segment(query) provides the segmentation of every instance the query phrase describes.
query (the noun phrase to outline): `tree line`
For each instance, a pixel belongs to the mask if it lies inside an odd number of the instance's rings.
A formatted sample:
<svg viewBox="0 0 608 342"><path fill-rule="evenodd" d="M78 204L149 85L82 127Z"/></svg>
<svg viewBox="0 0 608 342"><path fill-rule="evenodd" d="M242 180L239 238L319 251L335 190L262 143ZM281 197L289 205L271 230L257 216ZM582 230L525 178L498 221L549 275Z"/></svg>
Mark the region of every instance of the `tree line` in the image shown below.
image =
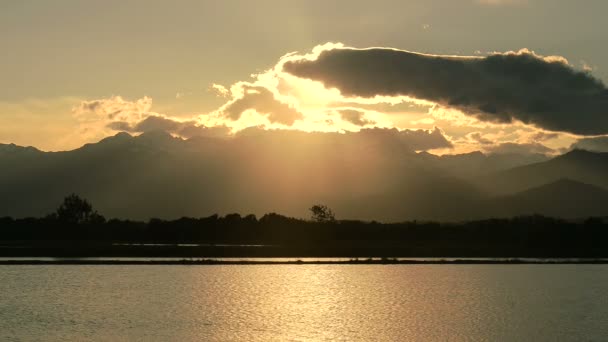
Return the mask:
<svg viewBox="0 0 608 342"><path fill-rule="evenodd" d="M569 221L536 215L510 218L492 219L453 223L411 221L398 223L385 223L336 219L331 209L323 205L316 205L310 208L311 219L301 219L270 213L259 218L254 215L229 214L224 216L215 215L201 218L182 218L174 220L164 220L153 218L145 222L119 219L107 219L95 211L89 202L75 195L69 195L56 212L41 218L14 219L9 217L0 218L0 241L35 241L52 244L58 241L84 241L96 243L164 243L168 244L191 243L218 244L256 244L294 246L310 248L375 248L388 250L393 247L401 253L427 254L437 251L463 252L482 255L486 251L524 251L526 255L533 255L537 252L552 251L562 255L602 254L608 251L608 222L603 218L590 218L578 221Z"/></svg>

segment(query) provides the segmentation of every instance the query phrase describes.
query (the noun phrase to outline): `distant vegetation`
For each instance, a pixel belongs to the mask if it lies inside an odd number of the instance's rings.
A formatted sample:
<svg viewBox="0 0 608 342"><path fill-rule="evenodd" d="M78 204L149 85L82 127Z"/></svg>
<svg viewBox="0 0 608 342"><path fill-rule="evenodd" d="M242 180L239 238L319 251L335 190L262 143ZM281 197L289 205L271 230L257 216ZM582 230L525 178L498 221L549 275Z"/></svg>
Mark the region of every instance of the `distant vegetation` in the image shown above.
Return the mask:
<svg viewBox="0 0 608 342"><path fill-rule="evenodd" d="M71 224L97 224L105 222L105 218L94 211L91 204L86 200L81 198L75 194L73 194L66 197L56 212L48 216L49 219L55 219L59 222Z"/></svg>
<svg viewBox="0 0 608 342"><path fill-rule="evenodd" d="M311 211L312 215L312 220L319 223L334 222L336 221L335 216L335 215L331 209L325 205L321 205L317 204L318 205L313 205L309 210Z"/></svg>
<svg viewBox="0 0 608 342"><path fill-rule="evenodd" d="M114 219L107 220L95 211L89 202L75 195L67 196L56 212L41 218L14 219L9 217L0 218L0 255L9 256L28 255L46 255L50 256L71 255L212 256L359 256L522 257L608 257L608 221L602 218L590 218L578 221L569 221L539 216L516 217L508 219L494 219L455 223L442 223L414 221L390 224L336 219L331 209L323 205L316 205L310 208L312 220L293 218L274 213L267 214L259 218L253 215L228 214L222 217L215 215L203 218L183 218L171 221L151 219L146 222ZM198 247L135 247L131 244L206 244Z"/></svg>

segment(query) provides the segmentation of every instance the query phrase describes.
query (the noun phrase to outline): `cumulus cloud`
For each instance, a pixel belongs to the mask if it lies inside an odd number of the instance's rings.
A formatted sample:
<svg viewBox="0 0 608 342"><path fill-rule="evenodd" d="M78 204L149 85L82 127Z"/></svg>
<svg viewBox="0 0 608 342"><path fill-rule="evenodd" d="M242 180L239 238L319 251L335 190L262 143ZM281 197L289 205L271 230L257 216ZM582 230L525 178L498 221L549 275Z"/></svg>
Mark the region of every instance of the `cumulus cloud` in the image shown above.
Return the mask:
<svg viewBox="0 0 608 342"><path fill-rule="evenodd" d="M501 143L511 143L538 149L534 144L550 140L553 148L567 147L580 136L554 132L566 126L572 132L603 127L601 120L589 125L591 111L581 110L575 120L567 114L569 104L554 110L555 106L569 99L579 104L591 99L581 107L598 109L598 93L605 91L604 86L587 73L574 71L562 56L543 57L526 50L504 53L494 53L486 57L435 56L382 48L360 50L329 43L315 47L309 54L292 53L285 55L270 69L254 75L250 81L238 81L228 87L212 84L209 90L226 99L224 105L211 112L191 114L187 117L175 117L152 110L152 99L146 97L132 101L117 97L82 102L72 110L81 125L80 134L93 141L118 131L138 133L160 130L185 138L214 135L233 135L250 127L268 130L295 130L307 132L338 132L342 134L364 131L355 137L370 137L372 141L406 144L413 150L452 149L455 154L494 147ZM371 128L390 129L376 134Z"/></svg>
<svg viewBox="0 0 608 342"><path fill-rule="evenodd" d="M210 90L215 92L218 96L224 97L228 97L230 95L230 91L222 85L216 84L215 83L211 85Z"/></svg>
<svg viewBox="0 0 608 342"><path fill-rule="evenodd" d="M322 82L327 88L337 88L343 96L354 98L395 97L407 97L434 102L443 107L456 109L480 120L498 123L508 123L518 121L552 131L561 131L584 135L608 134L608 90L603 83L586 72L578 71L572 68L562 56L543 57L525 49L517 52L496 53L483 57L437 56L385 48L358 49L332 46L318 52L315 56L297 59L293 58L283 63L283 70L295 76Z"/></svg>
<svg viewBox="0 0 608 342"><path fill-rule="evenodd" d="M196 118L184 119L173 118L163 114L151 111L152 98L146 97L133 101L126 100L118 96L110 97L112 98L83 101L72 108L73 114L81 123L82 129L90 134L93 138L97 138L109 135L111 131L123 131L133 133L142 133L154 131L164 131L185 138L191 138L197 136L226 136L231 132L225 125L217 125L213 127L208 127L200 123Z"/></svg>
<svg viewBox="0 0 608 342"><path fill-rule="evenodd" d="M265 87L249 85L242 85L242 95L231 101L220 110L225 116L233 120L238 120L245 111L250 110L254 110L260 114L265 115L271 123L280 123L288 126L292 125L295 121L303 117L301 113L290 105L277 100L272 92Z"/></svg>
<svg viewBox="0 0 608 342"><path fill-rule="evenodd" d="M127 122L121 121L111 122L108 127L115 130L137 133L141 133L157 131L165 131L182 137L187 139L199 136L225 136L229 134L229 129L224 126L207 127L192 120L181 121L163 116L156 115L152 115L132 125Z"/></svg>
<svg viewBox="0 0 608 342"><path fill-rule="evenodd" d="M98 121L99 119L111 121L123 121L128 122L141 120L149 113L152 105L152 99L148 97L144 97L135 101L128 101L119 96L115 96L105 99L99 99L81 102L77 105L73 107L72 111L75 117L82 121Z"/></svg>
<svg viewBox="0 0 608 342"><path fill-rule="evenodd" d="M571 145L570 149L582 149L590 151L601 152L608 152L608 136L600 136L598 137L592 137L584 138L580 139Z"/></svg>
<svg viewBox="0 0 608 342"><path fill-rule="evenodd" d="M76 105L72 107L72 116L76 119L78 127L74 133L78 138L72 136L70 140L77 140L81 142L88 142L95 141L108 136L120 126L124 128L142 120L155 113L150 112L152 104L152 99L148 97L144 97L134 101L130 101L118 96L114 96L109 98L81 101ZM113 125L113 127L108 126Z"/></svg>

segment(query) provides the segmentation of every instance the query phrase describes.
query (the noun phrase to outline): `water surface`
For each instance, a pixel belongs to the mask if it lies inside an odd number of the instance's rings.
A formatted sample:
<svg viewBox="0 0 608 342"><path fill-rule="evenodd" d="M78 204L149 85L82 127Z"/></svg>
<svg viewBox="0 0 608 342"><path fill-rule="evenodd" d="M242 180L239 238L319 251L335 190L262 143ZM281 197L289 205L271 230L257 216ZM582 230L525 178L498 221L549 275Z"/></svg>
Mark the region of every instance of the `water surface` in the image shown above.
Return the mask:
<svg viewBox="0 0 608 342"><path fill-rule="evenodd" d="M0 340L33 340L176 341L202 340L211 341L313 341L335 340L356 341L454 340L525 341L570 341L605 340L608 335L608 265L270 265L248 266L229 265L211 266L49 266L0 266Z"/></svg>

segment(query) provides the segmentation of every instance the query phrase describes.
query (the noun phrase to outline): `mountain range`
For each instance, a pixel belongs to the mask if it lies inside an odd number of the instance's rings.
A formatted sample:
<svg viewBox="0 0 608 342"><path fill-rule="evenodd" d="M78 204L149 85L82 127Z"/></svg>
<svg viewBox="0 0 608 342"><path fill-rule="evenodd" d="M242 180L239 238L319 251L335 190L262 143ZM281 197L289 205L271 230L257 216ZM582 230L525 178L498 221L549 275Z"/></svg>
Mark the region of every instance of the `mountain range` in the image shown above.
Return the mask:
<svg viewBox="0 0 608 342"><path fill-rule="evenodd" d="M421 220L449 221L536 214L568 218L608 215L608 154L577 150L552 158L543 155L493 154L474 153L438 156L425 152L416 152L389 136L377 133L361 135L349 134L266 131L255 129L230 138L200 137L183 140L161 131L144 133L138 136L121 133L71 151L47 152L11 144L0 144L0 216L24 217L45 215L54 211L65 195L75 193L91 201L96 209L105 216L132 219L196 217L235 212L260 215L272 212L298 217L308 217L307 207L321 202L334 209L338 218L386 221Z"/></svg>

